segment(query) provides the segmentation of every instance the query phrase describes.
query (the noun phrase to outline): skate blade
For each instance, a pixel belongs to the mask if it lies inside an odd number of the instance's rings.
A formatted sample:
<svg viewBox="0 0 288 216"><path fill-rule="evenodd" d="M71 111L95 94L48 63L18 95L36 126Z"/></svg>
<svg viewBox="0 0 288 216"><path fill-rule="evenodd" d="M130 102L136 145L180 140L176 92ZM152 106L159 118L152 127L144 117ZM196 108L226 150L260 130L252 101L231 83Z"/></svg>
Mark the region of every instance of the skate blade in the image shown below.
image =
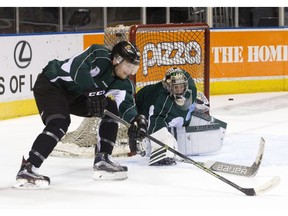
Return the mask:
<svg viewBox="0 0 288 216"><path fill-rule="evenodd" d="M124 180L128 178L127 173L126 171L120 172L114 172L98 171L94 171L93 178L95 180Z"/></svg>
<svg viewBox="0 0 288 216"><path fill-rule="evenodd" d="M36 180L35 183L36 184L30 183L25 179L18 179L16 183L17 184L15 184L11 187L17 189L36 190L40 190L49 189L50 185L49 187L49 182L42 180Z"/></svg>

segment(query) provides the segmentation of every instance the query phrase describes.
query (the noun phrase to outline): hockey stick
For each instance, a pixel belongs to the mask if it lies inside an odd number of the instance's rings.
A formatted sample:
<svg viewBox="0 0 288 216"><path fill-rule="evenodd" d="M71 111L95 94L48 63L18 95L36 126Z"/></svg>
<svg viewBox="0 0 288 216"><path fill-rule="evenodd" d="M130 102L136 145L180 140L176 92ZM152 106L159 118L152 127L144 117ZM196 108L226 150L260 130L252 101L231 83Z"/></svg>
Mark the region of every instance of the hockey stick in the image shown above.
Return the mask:
<svg viewBox="0 0 288 216"><path fill-rule="evenodd" d="M260 166L263 157L265 144L265 141L261 136L259 148L256 158L254 162L250 167L246 166L239 165L226 163L222 162L212 161L208 161L205 163L202 165L214 171L220 172L237 175L241 176L252 177L256 175Z"/></svg>
<svg viewBox="0 0 288 216"><path fill-rule="evenodd" d="M145 137L146 137L156 143L170 151L175 154L184 159L188 162L192 164L202 170L217 178L222 181L240 191L245 194L249 196L254 196L266 192L271 189L277 186L280 182L280 177L278 176L273 177L273 178L264 184L258 187L252 188L245 188L238 185L231 181L216 173L197 162L182 154L155 138L146 133L144 133ZM105 109L104 113L121 123L128 127L131 125L127 122L116 115L106 110Z"/></svg>
<svg viewBox="0 0 288 216"><path fill-rule="evenodd" d="M235 175L243 176L248 177L252 177L256 175L259 169L263 157L265 144L265 139L261 138L259 147L258 152L256 158L254 162L251 166L246 166L235 164L228 163L217 161L197 162L200 164L205 167L214 171L219 172ZM185 160L179 160L182 162L188 162Z"/></svg>

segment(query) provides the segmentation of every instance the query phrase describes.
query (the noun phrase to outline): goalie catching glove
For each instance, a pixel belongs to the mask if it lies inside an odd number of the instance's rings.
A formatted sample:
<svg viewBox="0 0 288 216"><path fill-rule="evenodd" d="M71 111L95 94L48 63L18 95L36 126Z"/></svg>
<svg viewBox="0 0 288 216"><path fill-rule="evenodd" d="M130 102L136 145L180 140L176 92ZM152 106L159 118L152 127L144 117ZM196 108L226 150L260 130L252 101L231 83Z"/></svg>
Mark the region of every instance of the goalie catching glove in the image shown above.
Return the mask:
<svg viewBox="0 0 288 216"><path fill-rule="evenodd" d="M85 90L84 94L87 98L87 102L88 116L95 117L103 117L104 115L104 111L108 103L105 94L105 90L102 89L97 87L92 87Z"/></svg>

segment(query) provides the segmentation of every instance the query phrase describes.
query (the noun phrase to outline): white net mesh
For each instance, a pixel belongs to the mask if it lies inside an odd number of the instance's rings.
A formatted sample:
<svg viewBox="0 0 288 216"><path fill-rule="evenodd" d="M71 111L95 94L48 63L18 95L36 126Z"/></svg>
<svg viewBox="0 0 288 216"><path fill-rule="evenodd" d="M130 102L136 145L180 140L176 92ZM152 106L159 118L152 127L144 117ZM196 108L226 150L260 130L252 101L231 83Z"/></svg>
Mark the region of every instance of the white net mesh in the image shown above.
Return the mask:
<svg viewBox="0 0 288 216"><path fill-rule="evenodd" d="M109 27L105 29L104 34L104 44L108 49L112 50L113 46L119 42L124 40L129 41L129 34L131 26L127 26L119 25L115 27Z"/></svg>
<svg viewBox="0 0 288 216"><path fill-rule="evenodd" d="M75 130L71 132L68 132L58 144L52 153L53 156L78 157L93 157L94 155L95 146L97 142L98 127L101 119L94 117L90 118L84 118L79 127ZM130 151L127 140L128 140L127 128L119 123L119 127L116 142L114 147L112 156L126 156Z"/></svg>

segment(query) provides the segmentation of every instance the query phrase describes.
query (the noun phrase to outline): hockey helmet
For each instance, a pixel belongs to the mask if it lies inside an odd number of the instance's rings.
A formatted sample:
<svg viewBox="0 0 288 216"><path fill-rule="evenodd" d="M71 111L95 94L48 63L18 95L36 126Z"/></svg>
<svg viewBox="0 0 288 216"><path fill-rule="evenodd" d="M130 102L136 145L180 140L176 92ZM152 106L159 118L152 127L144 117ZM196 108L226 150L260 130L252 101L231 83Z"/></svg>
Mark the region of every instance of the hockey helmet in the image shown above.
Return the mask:
<svg viewBox="0 0 288 216"><path fill-rule="evenodd" d="M113 59L115 60L117 66L118 64L121 69L121 71L130 71L131 76L132 75L135 75L139 68L140 60L140 54L139 50L136 46L129 42L125 41L120 41L113 47L112 52Z"/></svg>
<svg viewBox="0 0 288 216"><path fill-rule="evenodd" d="M178 105L183 105L185 101L185 97L184 97L188 89L188 81L186 76L185 75L184 70L181 69L176 67L174 67L169 69L168 69L162 82L164 88L170 95L174 97L175 101Z"/></svg>
<svg viewBox="0 0 288 216"><path fill-rule="evenodd" d="M116 62L120 63L124 60L126 60L131 63L137 65L141 64L140 63L140 52L136 45L133 45L132 43L125 41L120 41L113 47L112 52L112 56L116 58L122 57Z"/></svg>

